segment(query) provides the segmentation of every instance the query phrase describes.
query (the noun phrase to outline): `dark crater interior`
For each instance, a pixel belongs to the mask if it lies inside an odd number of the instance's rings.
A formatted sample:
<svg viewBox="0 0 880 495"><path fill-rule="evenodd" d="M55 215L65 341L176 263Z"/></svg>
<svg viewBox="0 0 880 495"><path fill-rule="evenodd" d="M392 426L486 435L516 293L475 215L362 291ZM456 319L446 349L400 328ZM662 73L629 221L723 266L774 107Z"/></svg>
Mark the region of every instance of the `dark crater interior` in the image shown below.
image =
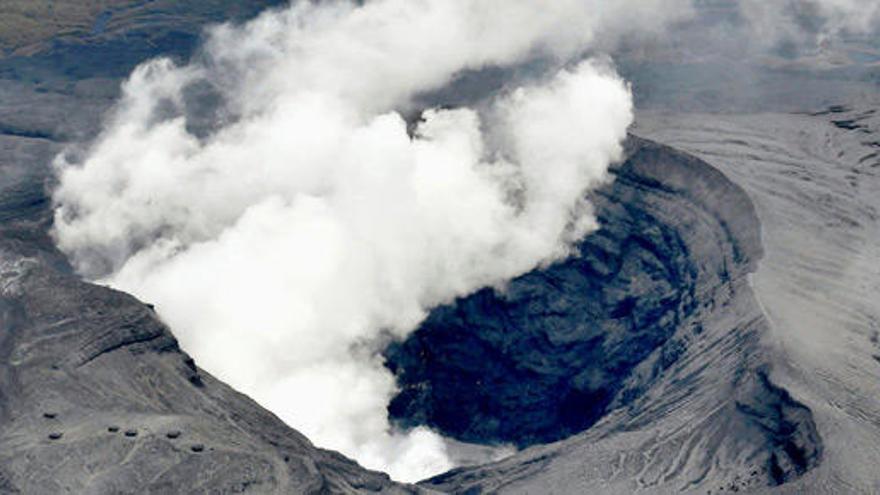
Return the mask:
<svg viewBox="0 0 880 495"><path fill-rule="evenodd" d="M701 287L730 281L731 272L744 273L760 251L757 231L727 225L712 210L735 206L743 201L729 185L713 192L675 190L676 176L688 183L689 159L669 149L631 138L628 158L615 172L615 181L592 194L601 229L581 241L580 255L517 278L502 290L486 289L433 311L421 327L405 341L392 344L386 351L387 367L396 375L401 391L388 406L391 417L401 426L428 425L458 440L479 443L511 442L520 447L555 441L592 427L614 403L615 408L634 401L642 388L625 384L639 364L655 353L655 374L672 365L686 349L671 339L678 327L699 307ZM726 245L723 251L711 245L718 230ZM704 179L724 186L729 183L719 174ZM675 171L661 169L663 162L680 162ZM659 183L656 173L672 175L670 183ZM692 253L696 248L713 254Z"/></svg>

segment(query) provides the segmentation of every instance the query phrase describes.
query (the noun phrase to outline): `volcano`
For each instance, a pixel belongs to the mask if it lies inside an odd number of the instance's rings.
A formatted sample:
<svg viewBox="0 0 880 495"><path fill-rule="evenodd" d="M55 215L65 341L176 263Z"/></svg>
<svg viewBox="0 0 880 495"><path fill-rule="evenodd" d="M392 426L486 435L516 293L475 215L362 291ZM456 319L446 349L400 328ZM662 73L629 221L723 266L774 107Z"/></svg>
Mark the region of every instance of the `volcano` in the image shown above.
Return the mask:
<svg viewBox="0 0 880 495"><path fill-rule="evenodd" d="M696 13L649 43L635 36L610 50L635 99L635 121L607 180L585 194L599 225L576 242L571 253L497 285L434 306L410 334L385 336L373 353L397 385L386 412L396 430L430 429L443 437L457 467L416 483L403 483L314 442L264 407L206 371L185 351L157 306L82 276L52 237L58 176L51 163L58 154L96 138L119 96L121 80L146 59L167 55L180 62L201 57L200 32L206 24L230 20L240 23L282 2L136 2L113 0L99 9L84 1L53 11L49 2L0 4L0 46L0 493L730 493L873 493L880 490L880 330L880 223L880 115L877 111L880 48L873 36L849 30L817 46L809 42L824 32L819 6L797 17L798 35L754 48L747 12L734 0L695 2ZM512 77L532 78L541 60L510 68L470 68L445 87L419 96L413 107L480 102ZM224 117L208 111L193 117L194 135L205 135ZM198 95L210 109L212 94ZM313 397L292 398L307 406Z"/></svg>

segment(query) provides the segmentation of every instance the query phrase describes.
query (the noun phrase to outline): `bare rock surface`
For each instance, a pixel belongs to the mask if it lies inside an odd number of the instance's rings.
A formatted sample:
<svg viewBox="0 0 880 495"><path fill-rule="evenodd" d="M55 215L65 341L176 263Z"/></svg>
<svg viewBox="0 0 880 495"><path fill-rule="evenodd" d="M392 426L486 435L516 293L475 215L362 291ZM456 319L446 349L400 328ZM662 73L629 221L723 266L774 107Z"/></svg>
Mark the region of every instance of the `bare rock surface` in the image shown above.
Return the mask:
<svg viewBox="0 0 880 495"><path fill-rule="evenodd" d="M880 227L877 214L880 207L879 117L876 104L864 103L854 105L840 104L804 113L774 113L735 115L652 114L643 116L636 131L701 156L739 183L753 200L762 223L765 255L751 281L755 294L767 314L771 331L768 339L778 364L771 376L814 412L819 432L825 443L825 459L821 466L796 483L784 486L784 493L875 493L880 491L880 478L874 466L880 465L880 326L880 277Z"/></svg>

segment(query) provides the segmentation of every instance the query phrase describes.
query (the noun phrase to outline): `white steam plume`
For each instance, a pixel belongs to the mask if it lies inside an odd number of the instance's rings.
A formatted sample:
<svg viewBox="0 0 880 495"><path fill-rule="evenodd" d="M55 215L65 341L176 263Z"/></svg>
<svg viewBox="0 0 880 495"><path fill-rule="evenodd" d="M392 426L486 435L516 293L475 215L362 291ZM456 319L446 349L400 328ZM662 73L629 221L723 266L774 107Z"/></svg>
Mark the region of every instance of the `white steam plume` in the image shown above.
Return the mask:
<svg viewBox="0 0 880 495"><path fill-rule="evenodd" d="M159 59L140 66L125 85L121 102L103 132L80 159L60 156L55 233L59 246L72 257L81 272L153 302L187 349L204 368L251 396L322 446L340 450L371 468L387 470L396 479L414 480L451 468L441 437L425 429L398 433L390 428L385 407L395 391L394 378L384 369L375 348L386 333L401 337L414 329L430 308L483 287L497 284L570 253L572 243L596 226L583 192L604 180L608 163L621 158L621 142L632 119L630 90L603 61L583 61L537 83L496 97L481 113L467 108L427 110L412 132L395 109L404 108L418 93L444 85L463 69L519 63L533 56L576 57L605 26L619 26L624 13L640 28L681 13L665 2L623 1L608 9L604 0L405 0L381 0L361 6L337 2L302 5L268 13L243 26L214 28L200 57L184 67ZM220 108L210 134L194 133L190 128L188 91L206 85L219 94Z"/></svg>
<svg viewBox="0 0 880 495"><path fill-rule="evenodd" d="M873 32L880 26L880 0L807 0L807 3L815 6L821 19L823 19L825 31L831 33L847 32L861 34Z"/></svg>

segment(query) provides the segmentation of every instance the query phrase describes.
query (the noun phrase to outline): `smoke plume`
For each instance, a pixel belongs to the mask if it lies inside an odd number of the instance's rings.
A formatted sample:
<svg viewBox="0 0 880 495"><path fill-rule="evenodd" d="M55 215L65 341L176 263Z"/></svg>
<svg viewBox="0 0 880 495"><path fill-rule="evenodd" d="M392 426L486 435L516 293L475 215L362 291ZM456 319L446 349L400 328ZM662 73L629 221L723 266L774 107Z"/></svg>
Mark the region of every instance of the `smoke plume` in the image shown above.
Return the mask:
<svg viewBox="0 0 880 495"><path fill-rule="evenodd" d="M621 142L633 117L630 90L603 58L578 61L598 36L613 37L623 29L654 30L688 11L687 2L583 0L380 0L361 5L339 2L305 3L266 13L245 25L212 28L201 51L185 66L160 58L140 65L124 85L121 100L95 143L59 156L55 237L83 274L150 300L202 367L249 395L321 446L342 451L368 467L385 470L397 479L415 480L452 467L441 436L424 428L401 433L390 428L385 408L396 387L375 351L389 338L402 338L415 328L431 308L486 286L497 286L518 275L571 254L573 243L597 226L583 193L605 180L608 165L621 157ZM463 71L522 63L540 56L557 61L560 70L494 96L479 108L426 109L415 124L400 116L420 93L442 87Z"/></svg>

